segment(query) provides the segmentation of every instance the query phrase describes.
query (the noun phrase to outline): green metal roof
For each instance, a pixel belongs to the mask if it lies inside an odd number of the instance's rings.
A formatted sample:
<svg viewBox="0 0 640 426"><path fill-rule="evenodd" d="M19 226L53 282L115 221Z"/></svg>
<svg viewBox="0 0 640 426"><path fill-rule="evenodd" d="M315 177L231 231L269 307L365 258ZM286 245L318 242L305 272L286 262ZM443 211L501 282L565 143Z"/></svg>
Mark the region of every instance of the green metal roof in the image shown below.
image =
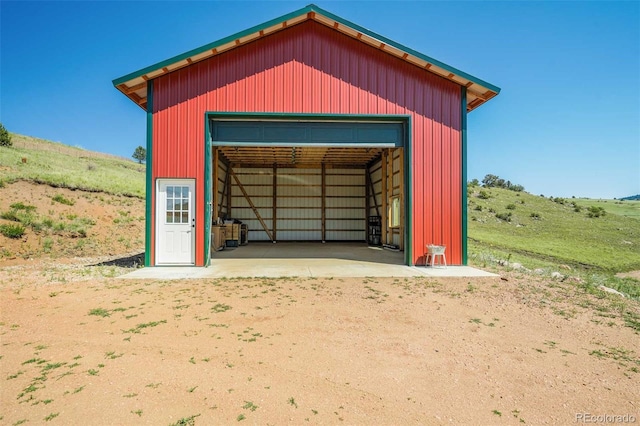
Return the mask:
<svg viewBox="0 0 640 426"><path fill-rule="evenodd" d="M497 95L501 91L498 87L378 34L311 4L305 7L280 17L168 59L113 80L113 85L140 106L146 109L147 99L147 81L245 44L308 20L312 20L335 29L362 42L406 61L467 88L467 110L470 111Z"/></svg>

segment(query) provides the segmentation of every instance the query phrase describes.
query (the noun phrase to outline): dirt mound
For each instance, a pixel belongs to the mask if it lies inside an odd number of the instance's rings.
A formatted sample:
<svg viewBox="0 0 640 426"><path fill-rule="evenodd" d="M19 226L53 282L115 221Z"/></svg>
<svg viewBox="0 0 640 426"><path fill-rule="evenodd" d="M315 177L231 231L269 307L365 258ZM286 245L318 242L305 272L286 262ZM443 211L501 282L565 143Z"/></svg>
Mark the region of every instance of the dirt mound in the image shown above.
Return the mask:
<svg viewBox="0 0 640 426"><path fill-rule="evenodd" d="M13 225L17 224L11 214L21 217L26 232L20 239L8 238L0 234L0 265L13 265L39 258L63 258L105 256L117 256L123 253L144 251L144 200L137 198L59 188L19 181L0 188L0 198L3 202L0 212L0 224Z"/></svg>

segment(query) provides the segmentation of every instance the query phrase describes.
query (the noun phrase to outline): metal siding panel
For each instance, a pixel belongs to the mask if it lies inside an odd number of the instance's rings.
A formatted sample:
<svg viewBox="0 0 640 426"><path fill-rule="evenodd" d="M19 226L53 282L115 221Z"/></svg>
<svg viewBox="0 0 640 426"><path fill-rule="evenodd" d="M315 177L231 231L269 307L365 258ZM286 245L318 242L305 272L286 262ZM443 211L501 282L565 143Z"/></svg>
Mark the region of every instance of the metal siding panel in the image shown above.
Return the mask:
<svg viewBox="0 0 640 426"><path fill-rule="evenodd" d="M362 241L366 240L366 231L332 231L326 230L326 241Z"/></svg>
<svg viewBox="0 0 640 426"><path fill-rule="evenodd" d="M457 93L451 93L451 119L450 126L452 130L450 163L451 165L451 186L450 190L452 198L451 213L450 217L451 225L451 244L453 249L451 255L452 262L456 264L464 264L464 245L462 239L462 225L463 209L466 209L466 205L463 205L463 191L466 191L466 186L463 182L462 145L462 135L461 122L461 112L460 108L461 96Z"/></svg>
<svg viewBox="0 0 640 426"><path fill-rule="evenodd" d="M426 176L424 156L425 152L424 134L425 130L424 125L424 117L418 116L414 121L414 139L423 141L423 143L413 143L414 148L413 155L411 159L411 168L413 172L411 179L413 179L413 194L405 193L405 198L413 195L413 231L414 257L418 259L414 263L424 263L425 241L425 234L426 230L425 225L426 220L425 209L425 202L426 196L425 192L426 182Z"/></svg>
<svg viewBox="0 0 640 426"><path fill-rule="evenodd" d="M450 120L449 113L449 98L444 87L442 89L442 102L441 106L442 112L442 124L441 128L442 134L442 142L441 146L442 154L441 166L442 164L441 176L442 182L441 187L442 213L441 221L439 225L440 229L442 243L448 247L450 261L453 261L452 253L455 247L452 247L450 227L451 198L450 187L451 182L450 175L450 145L451 141L450 128L447 124Z"/></svg>
<svg viewBox="0 0 640 426"><path fill-rule="evenodd" d="M254 241L270 241L270 239L264 230L257 231L249 230L248 234L248 238L249 242Z"/></svg>
<svg viewBox="0 0 640 426"><path fill-rule="evenodd" d="M440 238L448 241L447 255L453 263L460 263L460 211L461 165L459 159L460 118L452 112L443 123L442 110L460 105L460 86L425 72L403 61L312 21L308 21L233 50L181 69L155 79L152 174L154 181L158 177L189 177L197 179L196 198L197 242L196 263L202 265L204 233L204 126L202 122L205 111L226 111L311 113L412 114L413 190L411 196L413 200L413 262L420 262L425 243ZM447 230L442 229L443 220L449 216ZM450 166L443 169L442 162L446 160Z"/></svg>

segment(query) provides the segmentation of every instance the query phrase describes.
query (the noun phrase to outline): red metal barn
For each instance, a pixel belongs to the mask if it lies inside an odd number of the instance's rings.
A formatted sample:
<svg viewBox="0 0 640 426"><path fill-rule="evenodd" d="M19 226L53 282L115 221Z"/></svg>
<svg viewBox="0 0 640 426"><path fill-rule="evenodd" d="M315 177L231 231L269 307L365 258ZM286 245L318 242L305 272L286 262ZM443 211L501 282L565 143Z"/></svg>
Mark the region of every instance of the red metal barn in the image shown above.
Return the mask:
<svg viewBox="0 0 640 426"><path fill-rule="evenodd" d="M392 245L404 251L406 265L424 264L425 244L446 244L449 264L466 264L466 114L498 94L499 88L312 5L294 12L117 79L112 84L147 112L147 154L146 265L207 265L212 254L212 225L219 217L240 219L247 226L249 241L357 241ZM381 218L377 237L370 235L375 216Z"/></svg>

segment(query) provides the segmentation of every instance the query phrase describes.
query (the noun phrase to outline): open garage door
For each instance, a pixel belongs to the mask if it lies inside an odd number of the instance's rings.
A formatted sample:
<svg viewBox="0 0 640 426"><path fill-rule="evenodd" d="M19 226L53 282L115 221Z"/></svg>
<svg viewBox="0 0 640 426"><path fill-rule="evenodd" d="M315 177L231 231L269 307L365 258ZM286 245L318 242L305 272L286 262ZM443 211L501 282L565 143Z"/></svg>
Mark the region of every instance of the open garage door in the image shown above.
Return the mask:
<svg viewBox="0 0 640 426"><path fill-rule="evenodd" d="M238 219L248 226L248 241L367 241L369 216L380 215L386 225L389 200L392 195L400 196L403 186L402 165L406 123L400 120L387 122L329 121L243 120L213 119L209 121L213 156L213 218L219 217ZM385 227L389 234L380 241L402 246L404 222L401 227ZM389 172L382 174L383 161Z"/></svg>

